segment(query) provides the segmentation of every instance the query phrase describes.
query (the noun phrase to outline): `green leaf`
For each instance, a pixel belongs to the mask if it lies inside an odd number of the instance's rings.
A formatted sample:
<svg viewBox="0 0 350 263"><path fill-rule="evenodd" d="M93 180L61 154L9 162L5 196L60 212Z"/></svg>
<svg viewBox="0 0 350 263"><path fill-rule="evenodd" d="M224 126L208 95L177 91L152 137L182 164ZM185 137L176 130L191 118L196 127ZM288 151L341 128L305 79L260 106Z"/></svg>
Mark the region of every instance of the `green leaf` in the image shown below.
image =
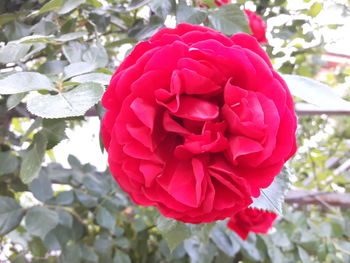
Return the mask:
<svg viewBox="0 0 350 263"><path fill-rule="evenodd" d="M132 263L132 262L129 255L124 252L120 250L117 250L113 258L113 263Z"/></svg>
<svg viewBox="0 0 350 263"><path fill-rule="evenodd" d="M75 194L80 203L84 206L88 208L96 207L98 204L98 199L95 197L87 194L79 190L75 190Z"/></svg>
<svg viewBox="0 0 350 263"><path fill-rule="evenodd" d="M63 0L52 0L48 2L40 9L38 14L41 14L52 11L59 9L62 5L63 4Z"/></svg>
<svg viewBox="0 0 350 263"><path fill-rule="evenodd" d="M81 62L82 57L82 53L85 49L85 46L76 41L72 41L62 47L63 54L64 54L67 59L70 63Z"/></svg>
<svg viewBox="0 0 350 263"><path fill-rule="evenodd" d="M65 206L71 205L74 201L74 192L71 190L67 191L63 191L58 193L58 194L53 201L53 203L58 205ZM51 203L50 201L49 203Z"/></svg>
<svg viewBox="0 0 350 263"><path fill-rule="evenodd" d="M0 63L7 64L5 63L17 62L26 56L26 55L32 46L31 44L21 44L10 42L12 43L9 43L5 46L0 48Z"/></svg>
<svg viewBox="0 0 350 263"><path fill-rule="evenodd" d="M110 190L110 186L108 182L104 180L102 180L101 176L85 176L83 179L83 184L88 191L93 194L99 196L105 196Z"/></svg>
<svg viewBox="0 0 350 263"><path fill-rule="evenodd" d="M52 198L54 195L51 185L51 181L49 179L47 174L43 172L41 172L37 178L33 180L29 186L29 189L33 194L35 198L43 202L44 202Z"/></svg>
<svg viewBox="0 0 350 263"><path fill-rule="evenodd" d="M99 207L97 211L96 217L96 221L99 225L112 231L114 231L115 227L115 219L113 215L105 208L103 207Z"/></svg>
<svg viewBox="0 0 350 263"><path fill-rule="evenodd" d="M83 60L90 63L95 65L96 68L101 68L105 67L108 63L108 55L106 49L102 46L91 46L83 55Z"/></svg>
<svg viewBox="0 0 350 263"><path fill-rule="evenodd" d="M100 0L87 0L87 4L88 3L94 6L95 7L101 7L104 5L98 1Z"/></svg>
<svg viewBox="0 0 350 263"><path fill-rule="evenodd" d="M19 166L19 162L16 156L11 153L10 151L5 151L7 152L0 152L0 176L6 174L14 172L18 167Z"/></svg>
<svg viewBox="0 0 350 263"><path fill-rule="evenodd" d="M62 35L54 39L55 40L61 42L67 42L73 40L78 39L82 37L83 37L89 33L85 31L80 31L78 32L73 32L65 34Z"/></svg>
<svg viewBox="0 0 350 263"><path fill-rule="evenodd" d="M246 16L242 10L240 9L239 5L232 4L228 4L222 6L219 8L212 10L208 16L211 27L227 35L231 35L242 32L249 32L248 21Z"/></svg>
<svg viewBox="0 0 350 263"><path fill-rule="evenodd" d="M64 248L61 255L60 256L60 262L79 263L81 262L82 255L82 251L80 246L77 244L73 244L75 245L71 245Z"/></svg>
<svg viewBox="0 0 350 263"><path fill-rule="evenodd" d="M286 75L281 75L287 84L292 95L297 97L307 102L323 108L334 110L350 110L350 102L344 100L334 93L331 87L306 77L295 75L288 75L284 74Z"/></svg>
<svg viewBox="0 0 350 263"><path fill-rule="evenodd" d="M217 226L214 229L210 235L210 237L219 249L221 250L227 255L231 257L234 257L238 252L240 248L239 244L236 242L232 242L232 241L223 229Z"/></svg>
<svg viewBox="0 0 350 263"><path fill-rule="evenodd" d="M4 14L0 15L0 26L1 26L9 22L16 20L17 18L20 14L21 13L6 13L8 14Z"/></svg>
<svg viewBox="0 0 350 263"><path fill-rule="evenodd" d="M31 91L36 90L48 90L50 91L55 90L53 85L51 81L46 76L39 73L33 72L19 72L10 75L0 80L0 94L13 94Z"/></svg>
<svg viewBox="0 0 350 263"><path fill-rule="evenodd" d="M322 11L323 7L323 3L317 2L315 2L308 11L308 13L311 17L315 17Z"/></svg>
<svg viewBox="0 0 350 263"><path fill-rule="evenodd" d="M141 28L134 36L134 38L138 40L142 40L146 39L150 37L156 32L160 29L164 27L163 21L158 17L156 16L152 16L150 20L149 24ZM131 36L132 36L132 34L128 34Z"/></svg>
<svg viewBox="0 0 350 263"><path fill-rule="evenodd" d="M58 14L62 15L67 13L75 9L80 5L83 3L85 3L85 0L66 0L63 5L57 12Z"/></svg>
<svg viewBox="0 0 350 263"><path fill-rule="evenodd" d="M4 236L5 235L17 227L20 223L24 215L24 211L20 205L13 199L8 197L0 196L0 236Z"/></svg>
<svg viewBox="0 0 350 263"><path fill-rule="evenodd" d="M40 95L29 100L27 104L27 107L30 112L38 116L45 118L63 118L67 117L80 116L85 114L85 112L98 102L102 96L104 89L101 85L94 83L84 83L69 91L57 94L58 95Z"/></svg>
<svg viewBox="0 0 350 263"><path fill-rule="evenodd" d="M48 232L55 228L59 222L59 218L58 214L54 211L44 207L40 207L36 206L29 209L27 213L25 218L25 222L26 228L30 234L44 238Z"/></svg>
<svg viewBox="0 0 350 263"><path fill-rule="evenodd" d="M213 262L213 258L214 258L217 252L217 250L215 246L211 243L206 244L200 243L197 239L193 238L191 238L184 241L184 248L191 260L191 263L209 263Z"/></svg>
<svg viewBox="0 0 350 263"><path fill-rule="evenodd" d="M18 94L13 94L9 96L6 102L6 106L8 110L10 110L16 107L22 100L26 95L26 93L16 93Z"/></svg>
<svg viewBox="0 0 350 263"><path fill-rule="evenodd" d="M67 127L66 122L65 120L58 119L44 119L42 123L42 131L48 139L47 149L51 149L57 145L58 143L67 138L65 131Z"/></svg>
<svg viewBox="0 0 350 263"><path fill-rule="evenodd" d="M31 144L30 149L23 158L20 171L20 176L23 182L27 184L29 183L38 176L40 171L42 162L45 154L47 143L47 137L40 133L37 133L34 137L32 145Z"/></svg>
<svg viewBox="0 0 350 263"><path fill-rule="evenodd" d="M98 256L92 247L90 247L84 244L81 248L82 252L82 258L86 260L88 262L98 262Z"/></svg>
<svg viewBox="0 0 350 263"><path fill-rule="evenodd" d="M63 72L65 67L69 64L68 63L67 61L58 60L54 60L52 61L48 61L43 64L39 67L38 72L48 75L48 74L57 75Z"/></svg>
<svg viewBox="0 0 350 263"><path fill-rule="evenodd" d="M253 198L253 203L249 206L251 207L269 211L271 211L279 215L282 215L282 204L287 191L289 189L290 183L289 177L289 173L286 167L284 167L280 174L276 176L274 180L270 186L266 188L260 190L261 195L257 198Z"/></svg>
<svg viewBox="0 0 350 263"><path fill-rule="evenodd" d="M71 77L79 75L93 71L96 67L97 66L93 63L87 62L75 62L77 63L73 63L65 67L64 72L64 78L67 79L71 78Z"/></svg>
<svg viewBox="0 0 350 263"><path fill-rule="evenodd" d="M87 73L89 74L85 74L74 77L70 80L73 82L82 83L91 82L98 83L104 85L108 85L112 76L107 74L101 73Z"/></svg>
<svg viewBox="0 0 350 263"><path fill-rule="evenodd" d="M175 1L173 0L152 0L149 4L150 7L153 12L158 16L163 18L164 19L174 10L175 6Z"/></svg>
<svg viewBox="0 0 350 263"><path fill-rule="evenodd" d="M159 216L156 223L158 229L161 233L166 241L171 251L172 251L182 242L186 239L190 237L191 237L191 232L187 226L185 224L175 220L161 216Z"/></svg>
<svg viewBox="0 0 350 263"><path fill-rule="evenodd" d="M297 249L298 247L298 253L300 258L303 263L311 263L312 261L309 255L308 254L302 247L298 246Z"/></svg>
<svg viewBox="0 0 350 263"><path fill-rule="evenodd" d="M177 7L176 14L176 20L177 24L183 23L196 24L200 24L205 20L207 16L207 12L202 9L188 6L185 1L180 1Z"/></svg>
<svg viewBox="0 0 350 263"><path fill-rule="evenodd" d="M149 0L131 0L129 6L124 10L127 11L131 11L139 8L143 6L149 2L151 1Z"/></svg>
<svg viewBox="0 0 350 263"><path fill-rule="evenodd" d="M267 250L270 260L271 263L284 263L284 256L280 249L272 243L268 236L264 236L262 235L261 237L263 240L267 248Z"/></svg>

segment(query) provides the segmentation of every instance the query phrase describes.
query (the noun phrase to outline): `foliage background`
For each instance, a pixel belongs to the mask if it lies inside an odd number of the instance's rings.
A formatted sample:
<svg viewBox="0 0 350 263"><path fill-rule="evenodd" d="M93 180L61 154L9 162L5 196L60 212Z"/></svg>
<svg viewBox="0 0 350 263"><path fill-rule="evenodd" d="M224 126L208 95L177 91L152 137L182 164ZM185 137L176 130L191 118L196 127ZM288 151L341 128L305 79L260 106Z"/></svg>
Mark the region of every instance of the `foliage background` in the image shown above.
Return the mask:
<svg viewBox="0 0 350 263"><path fill-rule="evenodd" d="M336 10L340 16L349 17L349 0L326 1L305 0L297 7L289 0L236 1L234 5L219 8L201 9L195 6L197 1L153 0L13 0L0 2L0 115L0 262L70 262L113 262L117 263L140 262L336 262L350 262L350 212L345 208L330 206L330 204L302 206L297 203L284 205L284 217L279 219L270 235L250 235L246 242L227 229L224 222L199 226L188 226L159 216L155 209L134 206L114 181L108 171L100 172L90 164L83 164L71 154L68 159L69 168L55 162L55 146L65 139L68 130L87 122L91 115L101 116L103 109L97 103L114 70L131 47L141 40L145 40L164 25L186 22L196 24L202 23L225 33L248 32L247 22L241 9L248 8L255 11L268 21L268 37L271 44L266 49L279 72L319 78L332 86L338 86L349 79L350 71L349 65L329 67L321 58L327 44L323 32L338 32L343 25L319 23L319 17L326 8ZM350 188L350 174L348 170L350 135L349 131L350 119L345 116L299 116L299 152L290 164L295 175L292 179L294 187L311 190L347 193ZM348 83L343 90L346 97L350 95Z"/></svg>

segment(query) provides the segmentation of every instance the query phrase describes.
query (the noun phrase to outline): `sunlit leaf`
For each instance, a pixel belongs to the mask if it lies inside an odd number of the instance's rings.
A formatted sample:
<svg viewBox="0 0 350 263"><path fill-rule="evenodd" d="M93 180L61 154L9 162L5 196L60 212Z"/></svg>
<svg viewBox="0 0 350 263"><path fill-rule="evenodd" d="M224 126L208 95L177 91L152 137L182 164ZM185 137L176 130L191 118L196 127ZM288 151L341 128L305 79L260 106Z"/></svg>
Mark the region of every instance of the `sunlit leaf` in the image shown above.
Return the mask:
<svg viewBox="0 0 350 263"><path fill-rule="evenodd" d="M53 85L50 79L46 77L46 76L36 72L20 72L9 75L3 79L0 79L0 94L13 94L25 92L35 90L46 90L50 91L55 90Z"/></svg>
<svg viewBox="0 0 350 263"><path fill-rule="evenodd" d="M307 102L323 108L335 110L340 110L344 109L346 110L350 110L350 102L342 99L342 98L335 94L331 87L306 77L295 75L288 75L284 74L286 75L281 75L286 82L293 96L295 96Z"/></svg>
<svg viewBox="0 0 350 263"><path fill-rule="evenodd" d="M95 83L84 83L69 91L57 94L58 95L40 95L33 98L28 101L27 106L28 110L32 113L38 116L45 118L60 118L78 116L84 115L87 110L88 110L100 100L105 89L100 85Z"/></svg>

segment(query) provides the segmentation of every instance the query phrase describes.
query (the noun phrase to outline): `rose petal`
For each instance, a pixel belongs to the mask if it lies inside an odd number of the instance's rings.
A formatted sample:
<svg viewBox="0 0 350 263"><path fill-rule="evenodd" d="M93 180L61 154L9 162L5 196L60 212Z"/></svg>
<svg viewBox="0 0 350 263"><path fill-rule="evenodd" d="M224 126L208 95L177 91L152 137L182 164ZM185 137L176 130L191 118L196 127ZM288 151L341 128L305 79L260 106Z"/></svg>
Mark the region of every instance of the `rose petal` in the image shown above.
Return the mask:
<svg viewBox="0 0 350 263"><path fill-rule="evenodd" d="M212 120L218 117L219 113L219 109L218 106L210 102L194 97L187 96L183 95L180 99L180 106L178 111L174 113L171 114L173 115L181 118L185 118L187 119L201 121Z"/></svg>

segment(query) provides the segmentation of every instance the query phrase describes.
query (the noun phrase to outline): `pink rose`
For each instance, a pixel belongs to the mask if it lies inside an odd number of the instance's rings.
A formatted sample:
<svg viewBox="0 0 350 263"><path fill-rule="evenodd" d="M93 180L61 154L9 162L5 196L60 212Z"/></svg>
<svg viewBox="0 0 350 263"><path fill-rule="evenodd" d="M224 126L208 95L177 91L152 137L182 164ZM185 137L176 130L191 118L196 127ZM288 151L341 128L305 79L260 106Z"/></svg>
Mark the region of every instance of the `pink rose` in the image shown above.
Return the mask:
<svg viewBox="0 0 350 263"><path fill-rule="evenodd" d="M250 231L251 232L266 234L271 227L273 223L278 216L272 212L265 211L252 208L247 208L239 212L234 215L227 224L228 227L234 231L245 241Z"/></svg>
<svg viewBox="0 0 350 263"><path fill-rule="evenodd" d="M266 38L266 25L262 18L260 17L255 13L249 10L244 10L248 18L249 26L253 36L256 38L259 43L268 44L268 40Z"/></svg>
<svg viewBox="0 0 350 263"><path fill-rule="evenodd" d="M226 218L247 207L252 201L250 196L259 196L260 188L269 186L281 170L284 164L294 153L296 149L295 137L296 119L292 98L285 83L273 69L267 55L254 38L246 34L239 34L229 37L206 27L183 24L179 24L175 29L163 28L147 41L139 43L119 67L113 76L109 86L103 97L102 103L107 110L102 122L102 134L105 147L108 152L109 165L112 173L124 191L128 192L135 203L146 206L156 206L164 216L191 223L210 222Z"/></svg>

